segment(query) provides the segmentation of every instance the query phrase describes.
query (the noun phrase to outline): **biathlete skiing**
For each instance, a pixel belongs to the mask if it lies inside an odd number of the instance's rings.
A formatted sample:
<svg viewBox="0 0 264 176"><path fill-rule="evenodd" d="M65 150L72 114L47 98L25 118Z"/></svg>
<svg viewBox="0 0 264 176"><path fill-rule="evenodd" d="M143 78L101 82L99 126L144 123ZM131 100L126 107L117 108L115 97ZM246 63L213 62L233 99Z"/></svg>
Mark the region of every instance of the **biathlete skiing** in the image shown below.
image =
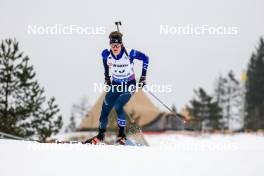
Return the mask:
<svg viewBox="0 0 264 176"><path fill-rule="evenodd" d="M95 136L85 141L85 143L96 144L101 144L104 140L105 134L108 122L108 116L113 107L117 113L117 118L118 132L116 141L118 144L125 145L127 139L125 131L126 127L126 114L123 107L130 99L133 94L137 88L136 86L141 85L142 88L146 83L146 78L149 61L148 56L141 52L134 49L125 49L122 39L122 33L120 33L118 28L118 31L111 32L109 36L110 49L104 49L102 52L102 58L104 69L105 83L109 88L104 99L99 120L98 134ZM136 82L134 68L134 59L137 59L143 62L141 76L138 85Z"/></svg>

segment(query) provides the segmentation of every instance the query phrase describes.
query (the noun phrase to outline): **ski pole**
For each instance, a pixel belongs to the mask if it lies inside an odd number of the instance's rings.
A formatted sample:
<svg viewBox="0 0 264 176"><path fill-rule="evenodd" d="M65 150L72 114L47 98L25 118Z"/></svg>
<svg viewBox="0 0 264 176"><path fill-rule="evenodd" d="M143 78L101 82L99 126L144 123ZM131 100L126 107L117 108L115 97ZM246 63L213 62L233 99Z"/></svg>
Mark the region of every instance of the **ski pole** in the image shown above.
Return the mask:
<svg viewBox="0 0 264 176"><path fill-rule="evenodd" d="M151 96L152 96L157 100L167 109L172 113L174 113L176 112L174 112L164 103L156 96L152 93L153 92L148 91ZM176 116L176 117L182 121L184 123L185 123L184 116L178 113L176 113ZM116 21L115 24L117 28L117 31L120 32L119 27L120 26L122 25L121 21ZM126 55L128 56L128 54L125 47L123 43L122 44Z"/></svg>
<svg viewBox="0 0 264 176"><path fill-rule="evenodd" d="M158 103L161 103L164 107L170 111L170 112L175 114L175 112L170 108L162 101L155 95L150 91L148 89L148 93L158 101L160 102ZM184 121L184 116L178 113L176 113L176 117L179 119L184 123L186 123L185 119Z"/></svg>
<svg viewBox="0 0 264 176"><path fill-rule="evenodd" d="M120 32L119 29L119 24L121 26L122 25L121 21L116 21L115 24L117 27L117 31Z"/></svg>

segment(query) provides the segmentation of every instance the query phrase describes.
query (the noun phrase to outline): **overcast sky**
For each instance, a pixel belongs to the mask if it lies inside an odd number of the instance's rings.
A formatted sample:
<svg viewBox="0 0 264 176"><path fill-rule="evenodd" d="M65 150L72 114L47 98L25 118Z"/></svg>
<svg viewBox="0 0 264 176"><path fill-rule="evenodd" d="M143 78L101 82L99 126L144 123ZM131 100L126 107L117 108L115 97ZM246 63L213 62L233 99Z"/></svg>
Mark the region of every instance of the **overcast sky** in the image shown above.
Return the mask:
<svg viewBox="0 0 264 176"><path fill-rule="evenodd" d="M124 35L124 41L127 47L137 49L147 54L150 58L150 63L147 78L149 84L172 84L172 93L163 93L156 94L169 105L174 104L180 109L193 97L193 89L200 87L212 92L214 82L219 74L225 74L232 68L238 76L245 69L251 54L258 42L260 36L264 36L263 10L264 0L198 0L148 1L137 0L129 1L102 1L74 0L70 1L60 0L45 0L41 1L31 0L0 0L0 39L15 37L20 43L20 49L28 56L36 71L38 80L45 89L48 97L55 96L65 120L69 117L72 103L78 103L84 95L89 98L89 103L92 105L100 93L94 93L93 88L93 83L99 83L104 81L101 53L103 49L108 47L108 33L116 29L113 22L120 19L124 25L120 28ZM60 23L62 26L73 25L96 28L102 27L105 32L92 35L79 35L75 33L71 35L40 35L28 34L28 25L53 26ZM196 26L220 26L237 28L237 35L211 35L207 33L203 35L165 34L160 34L160 25L167 25L171 27L184 26L189 24ZM140 69L140 64L136 64L138 73Z"/></svg>

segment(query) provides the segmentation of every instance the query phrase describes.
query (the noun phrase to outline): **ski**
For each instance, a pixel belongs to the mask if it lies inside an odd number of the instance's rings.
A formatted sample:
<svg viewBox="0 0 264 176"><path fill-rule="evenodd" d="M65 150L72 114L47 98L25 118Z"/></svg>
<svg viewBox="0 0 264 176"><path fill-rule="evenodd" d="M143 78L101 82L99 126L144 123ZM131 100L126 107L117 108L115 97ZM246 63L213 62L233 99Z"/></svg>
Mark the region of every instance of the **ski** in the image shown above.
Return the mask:
<svg viewBox="0 0 264 176"><path fill-rule="evenodd" d="M106 145L121 146L136 146L141 147L146 145L142 144L136 142L129 139L127 139L124 145L122 145L118 143L105 142L101 142L98 144L97 145ZM57 140L53 141L41 142L38 143L53 144L77 144L88 145L92 145L96 146L96 145L82 142L83 141L62 141Z"/></svg>

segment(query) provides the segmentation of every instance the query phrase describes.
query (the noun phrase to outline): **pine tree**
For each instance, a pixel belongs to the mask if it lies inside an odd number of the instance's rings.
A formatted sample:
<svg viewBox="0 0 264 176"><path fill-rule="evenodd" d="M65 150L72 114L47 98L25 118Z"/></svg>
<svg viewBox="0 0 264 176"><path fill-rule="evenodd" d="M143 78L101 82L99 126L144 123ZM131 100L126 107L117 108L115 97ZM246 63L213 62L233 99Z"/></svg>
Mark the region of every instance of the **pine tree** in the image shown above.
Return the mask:
<svg viewBox="0 0 264 176"><path fill-rule="evenodd" d="M16 40L8 39L2 41L0 51L0 131L22 137L26 138L29 137L34 137L43 140L52 135L58 133L60 128L62 127L62 118L58 115L59 109L55 102L55 98L48 99L47 101L44 95L44 89L40 87L39 82L35 79L36 74L33 69L33 66L29 64L29 57L23 56L23 52L19 52L19 44Z"/></svg>
<svg viewBox="0 0 264 176"><path fill-rule="evenodd" d="M220 121L221 117L222 109L221 109L216 101L201 88L199 89L194 91L196 96L197 97L194 98L190 101L190 105L187 106L187 109L191 116L195 118L197 124L193 124L193 128L196 130L205 130L203 129L210 130L218 130L222 128L222 125Z"/></svg>
<svg viewBox="0 0 264 176"><path fill-rule="evenodd" d="M72 132L76 131L77 127L76 120L76 118L72 112L70 119L70 122L66 128L65 131L66 133L71 132Z"/></svg>
<svg viewBox="0 0 264 176"><path fill-rule="evenodd" d="M234 130L240 128L242 128L243 122L243 116L244 98L243 93L244 95L244 85L237 80L232 70L228 73L228 75L224 77L223 76L219 76L219 77L216 84L215 93L216 98L219 105L222 109L223 111L222 116L223 114L222 121L224 130L225 129Z"/></svg>
<svg viewBox="0 0 264 176"><path fill-rule="evenodd" d="M70 119L70 122L65 129L65 132L73 132L77 130L78 126L79 123L80 125L80 121L89 113L90 107L88 103L88 99L85 97L84 96L79 104L73 104L72 107Z"/></svg>
<svg viewBox="0 0 264 176"><path fill-rule="evenodd" d="M173 113L177 114L175 113L177 113L177 109L175 105L172 105L171 109Z"/></svg>
<svg viewBox="0 0 264 176"><path fill-rule="evenodd" d="M245 120L245 128L255 130L264 128L264 42L263 38L260 38L260 42L259 45L256 50L257 51L252 54L250 61L248 65L247 73L246 90L246 115L247 113Z"/></svg>

